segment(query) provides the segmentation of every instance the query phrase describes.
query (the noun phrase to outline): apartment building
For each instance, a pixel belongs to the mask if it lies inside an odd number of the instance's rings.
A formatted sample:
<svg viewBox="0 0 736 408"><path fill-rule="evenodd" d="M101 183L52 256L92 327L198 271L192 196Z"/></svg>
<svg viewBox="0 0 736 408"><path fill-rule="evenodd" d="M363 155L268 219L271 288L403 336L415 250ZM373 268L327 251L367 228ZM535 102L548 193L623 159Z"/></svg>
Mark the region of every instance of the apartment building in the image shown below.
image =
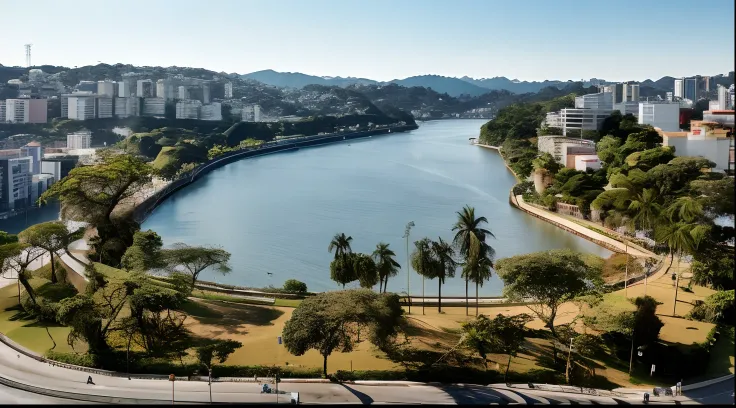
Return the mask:
<svg viewBox="0 0 736 408"><path fill-rule="evenodd" d="M67 136L67 147L69 150L76 149L89 149L91 145L91 132L87 130L84 130L76 132L70 133Z"/></svg>
<svg viewBox="0 0 736 408"><path fill-rule="evenodd" d="M0 100L0 123L4 123L5 122L6 114L6 101L4 100Z"/></svg>
<svg viewBox="0 0 736 408"><path fill-rule="evenodd" d="M20 99L7 99L4 103L4 114L1 121L13 123L47 123L47 99L36 99L22 98Z"/></svg>
<svg viewBox="0 0 736 408"><path fill-rule="evenodd" d="M137 80L137 91L136 96L144 98L150 98L154 97L155 90L154 83L149 78L145 80Z"/></svg>
<svg viewBox="0 0 736 408"><path fill-rule="evenodd" d="M97 95L112 98L116 96L115 91L115 83L111 81L98 81L97 85L97 89L96 91Z"/></svg>
<svg viewBox="0 0 736 408"><path fill-rule="evenodd" d="M172 80L168 79L159 79L156 84L156 98L162 98L166 101L168 101L176 99L178 89L175 86Z"/></svg>
<svg viewBox="0 0 736 408"><path fill-rule="evenodd" d="M594 141L577 138L572 138L556 135L550 136L539 136L537 140L539 152L551 154L559 163L568 168L576 168L576 160L577 156L585 156L588 161L593 156L597 157Z"/></svg>
<svg viewBox="0 0 736 408"><path fill-rule="evenodd" d="M638 123L642 125L649 125L667 132L676 131L680 130L680 103L669 103L664 101L658 102L643 102L639 104Z"/></svg>
<svg viewBox="0 0 736 408"><path fill-rule="evenodd" d="M197 100L180 100L176 105L176 119L198 119L200 115L200 110L202 106L201 102Z"/></svg>
<svg viewBox="0 0 736 408"><path fill-rule="evenodd" d="M165 107L166 101L162 98L154 98L151 97L147 98L143 98L143 105L141 109L141 115L144 116L165 117Z"/></svg>
<svg viewBox="0 0 736 408"><path fill-rule="evenodd" d="M113 102L114 104L114 98L110 97L96 97L97 109L97 118L112 118L114 113Z"/></svg>
<svg viewBox="0 0 736 408"><path fill-rule="evenodd" d="M41 174L41 161L43 157L43 149L39 142L35 142L31 142L20 148L20 153L22 157L30 157L33 159L32 168L32 174Z"/></svg>
<svg viewBox="0 0 736 408"><path fill-rule="evenodd" d="M713 161L716 165L711 171L721 171L732 172L736 167L734 163L734 151L732 130L725 128L717 122L703 121L698 121L694 120L690 122L692 129L688 132L672 132L658 131L663 139L662 146L673 146L677 156L703 157Z"/></svg>
<svg viewBox="0 0 736 408"><path fill-rule="evenodd" d="M116 97L114 104L114 115L119 118L123 118L133 116L140 116L140 98L134 97Z"/></svg>
<svg viewBox="0 0 736 408"><path fill-rule="evenodd" d="M225 99L231 99L233 96L233 85L231 82L227 82L224 86L224 95Z"/></svg>
<svg viewBox="0 0 736 408"><path fill-rule="evenodd" d="M250 104L248 105L244 105L241 111L241 121L250 122L261 122L261 109L260 105L254 104Z"/></svg>
<svg viewBox="0 0 736 408"><path fill-rule="evenodd" d="M684 83L685 79L684 78L674 79L674 97L677 98L685 98Z"/></svg>
<svg viewBox="0 0 736 408"><path fill-rule="evenodd" d="M203 104L200 109L200 120L218 121L222 121L221 104L222 103L216 102L215 103Z"/></svg>
<svg viewBox="0 0 736 408"><path fill-rule="evenodd" d="M0 212L17 210L28 207L31 203L31 189L33 176L31 171L33 159L31 157L7 158L0 157Z"/></svg>
<svg viewBox="0 0 736 408"><path fill-rule="evenodd" d="M93 119L97 116L96 101L96 95L87 93L86 94L78 93L76 94L66 95L62 95L62 117L66 117L75 120L82 120Z"/></svg>
<svg viewBox="0 0 736 408"><path fill-rule="evenodd" d="M684 98L696 102L698 99L698 80L695 78L686 78L684 81Z"/></svg>
<svg viewBox="0 0 736 408"><path fill-rule="evenodd" d="M631 83L622 83L622 103L631 102L639 102L639 84Z"/></svg>
<svg viewBox="0 0 736 408"><path fill-rule="evenodd" d="M190 93L188 87L184 86L179 86L178 89L178 99L182 100L186 100L191 99L190 97Z"/></svg>

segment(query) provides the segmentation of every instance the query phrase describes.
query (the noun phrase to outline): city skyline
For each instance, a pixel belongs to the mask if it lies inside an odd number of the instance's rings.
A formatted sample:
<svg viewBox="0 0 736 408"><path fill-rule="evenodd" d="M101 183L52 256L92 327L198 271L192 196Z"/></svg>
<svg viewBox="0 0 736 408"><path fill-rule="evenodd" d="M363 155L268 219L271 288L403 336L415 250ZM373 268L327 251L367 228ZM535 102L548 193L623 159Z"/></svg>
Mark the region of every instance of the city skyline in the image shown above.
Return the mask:
<svg viewBox="0 0 736 408"><path fill-rule="evenodd" d="M322 76L360 77L383 81L428 74L456 77L468 76L476 78L503 76L524 81L589 79L593 77L613 81L656 79L665 76L681 77L726 74L733 69L733 2L719 0L696 6L683 0L661 4L626 0L617 4L617 14L605 3L581 4L575 1L507 3L472 0L453 2L407 0L395 3L382 0L366 3L317 0L304 3L286 0L268 2L222 0L201 5L190 0L177 2L175 9L168 3L134 1L125 9L138 11L125 20L115 17L90 19L83 24L65 22L79 20L80 12L98 6L90 0L76 0L62 3L40 0L31 30L20 4L5 5L3 11L10 31L23 34L9 36L0 48L0 64L25 66L24 44L33 44L33 65L77 66L122 63L140 66L186 66L243 74L266 69ZM673 28L673 22L684 17L693 21L704 21L728 34L722 36L712 30L691 31ZM697 66L677 61L697 61ZM87 38L76 43L69 38ZM601 24L604 16L611 23ZM126 35L115 35L126 28Z"/></svg>

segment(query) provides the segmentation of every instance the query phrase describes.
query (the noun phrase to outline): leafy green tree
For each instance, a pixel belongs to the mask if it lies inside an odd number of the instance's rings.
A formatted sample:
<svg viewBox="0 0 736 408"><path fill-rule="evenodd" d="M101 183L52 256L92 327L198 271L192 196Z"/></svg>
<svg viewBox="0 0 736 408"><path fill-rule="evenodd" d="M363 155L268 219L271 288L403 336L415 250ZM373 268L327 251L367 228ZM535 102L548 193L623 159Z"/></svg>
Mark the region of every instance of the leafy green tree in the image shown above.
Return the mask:
<svg viewBox="0 0 736 408"><path fill-rule="evenodd" d="M631 229L639 229L647 231L652 231L657 224L662 212L662 206L659 201L659 197L655 189L645 189L629 203L628 210L631 215L630 222Z"/></svg>
<svg viewBox="0 0 736 408"><path fill-rule="evenodd" d="M330 262L330 273L331 279L337 283L342 285L344 290L346 284L354 281L358 279L357 275L355 271L352 253L343 256L337 257Z"/></svg>
<svg viewBox="0 0 736 408"><path fill-rule="evenodd" d="M719 291L709 296L702 303L696 303L695 307L688 313L687 318L717 324L732 324L736 315L736 309L734 297L734 289L726 291Z"/></svg>
<svg viewBox="0 0 736 408"><path fill-rule="evenodd" d="M76 231L70 231L63 222L55 221L37 224L29 227L18 235L20 241L28 244L32 246L41 248L45 250L49 253L51 260L51 283L58 283L55 267L55 263L54 255L59 251L67 248L70 243L82 237L85 231L81 228Z"/></svg>
<svg viewBox="0 0 736 408"><path fill-rule="evenodd" d="M505 316L499 313L494 319L490 319L484 315L479 315L473 320L462 325L463 334L461 344L468 348L477 352L483 359L487 370L487 353L509 354L509 358L504 378L507 379L512 357L516 355L521 348L524 341L525 325L532 320L531 316L524 314L512 316Z"/></svg>
<svg viewBox="0 0 736 408"><path fill-rule="evenodd" d="M28 269L29 265L38 258L42 256L45 251L43 248L31 246L28 244L20 242L16 242L0 246L0 266L3 266L3 272L6 270L15 272L18 282L25 289L34 305L37 303L36 298L35 291L29 281L31 275ZM20 286L18 291L19 305L21 302Z"/></svg>
<svg viewBox="0 0 736 408"><path fill-rule="evenodd" d="M361 288L372 289L379 281L379 277L376 265L372 258L368 255L360 253L351 254L353 269L360 283Z"/></svg>
<svg viewBox="0 0 736 408"><path fill-rule="evenodd" d="M432 251L432 241L428 238L424 238L414 242L415 248L410 256L412 268L421 276L426 279L435 279L438 268L437 261ZM426 303L424 298L422 304Z"/></svg>
<svg viewBox="0 0 736 408"><path fill-rule="evenodd" d="M174 290L157 286L146 282L133 290L128 300L130 315L134 320L136 329L136 334L133 338L139 346L153 356L165 356L174 353L183 353L189 345L189 332L184 326L185 315L180 314L175 311L181 307L185 299L180 293Z"/></svg>
<svg viewBox="0 0 736 408"><path fill-rule="evenodd" d="M476 239L473 234L471 237L471 249L462 269L462 275L466 280L466 303L467 301L467 282L471 281L475 283L476 291L476 316L478 315L479 301L479 286L482 286L484 281L488 280L492 277L493 259L496 253L490 246L484 250L480 241ZM466 314L467 312L467 303L466 305Z"/></svg>
<svg viewBox="0 0 736 408"><path fill-rule="evenodd" d="M233 340L216 340L215 342L202 346L196 348L195 350L197 359L200 365L204 366L208 371L211 383L212 369L215 361L221 364L225 362L229 356L242 346L241 342Z"/></svg>
<svg viewBox="0 0 736 408"><path fill-rule="evenodd" d="M328 247L328 252L332 253L334 249L335 254L335 258L347 255L348 253L352 253L351 244L353 238L351 236L347 236L343 233L335 234Z"/></svg>
<svg viewBox="0 0 736 408"><path fill-rule="evenodd" d="M182 272L188 274L191 279L191 287L194 288L199 275L204 269L211 268L215 271L225 274L229 273L231 269L229 262L231 254L223 249L214 247L196 246L190 246L183 243L175 243L171 249L166 249L162 250L163 259L168 269L171 273L176 272Z"/></svg>
<svg viewBox="0 0 736 408"><path fill-rule="evenodd" d="M734 195L734 178L728 177L717 180L695 180L690 182L690 188L694 194L698 195L700 203L705 212L718 216L728 216L733 217L736 212L736 207Z"/></svg>
<svg viewBox="0 0 736 408"><path fill-rule="evenodd" d="M379 292L385 293L387 288L387 284L389 277L395 276L399 273L401 266L395 259L396 255L393 250L389 249L389 244L381 242L376 247L372 255L377 267L379 276Z"/></svg>
<svg viewBox="0 0 736 408"><path fill-rule="evenodd" d="M150 229L146 231L137 231L133 237L133 245L127 249L122 258L121 263L124 268L131 271L146 272L152 269L164 268L165 264L161 251L163 244L161 237L154 231Z"/></svg>
<svg viewBox="0 0 736 408"><path fill-rule="evenodd" d="M4 231L0 231L0 245L4 245L10 243L18 242L18 238L17 235L13 234L8 234L8 233Z"/></svg>
<svg viewBox="0 0 736 408"><path fill-rule="evenodd" d="M398 296L394 294L379 294L365 289L334 292L325 292L306 299L300 303L284 326L283 333L283 341L286 348L291 354L299 356L311 349L317 349L323 358L323 374L327 377L327 358L334 352L351 352L357 340L358 326L368 326L370 330L369 340L376 345L382 345L390 338L395 336L400 325L403 312L400 306Z"/></svg>
<svg viewBox="0 0 736 408"><path fill-rule="evenodd" d="M602 264L592 263L582 254L566 249L564 250L551 250L515 256L498 260L495 266L498 274L504 282L504 294L510 301L528 301L533 303L526 305L550 330L556 338L555 321L559 308L565 302L596 292L602 282L600 277Z"/></svg>
<svg viewBox="0 0 736 408"><path fill-rule="evenodd" d="M461 210L457 212L457 220L451 231L456 231L453 241L453 245L457 248L458 255L463 258L464 264L468 264L468 262L473 255L473 250L477 245L478 254L475 254L475 259L479 260L485 258L489 258L485 255L492 252L491 246L485 242L487 237L495 237L490 230L483 228L482 225L487 224L488 220L484 217L475 218L474 208L467 205ZM468 285L469 281L473 275L464 272L467 270L464 268L463 277L466 283L466 316L468 313Z"/></svg>
<svg viewBox="0 0 736 408"><path fill-rule="evenodd" d="M303 282L293 279L289 279L284 282L284 287L283 285L284 290L291 292L300 293L307 293L307 285Z"/></svg>
<svg viewBox="0 0 736 408"><path fill-rule="evenodd" d="M88 222L96 227L98 236L90 242L95 251L94 258L110 265L117 265L126 249L132 244L133 236L139 225L131 218L131 214L123 206L115 211L119 204L130 200L151 182L153 169L141 160L129 155L115 155L101 154L101 162L97 165L76 167L70 171L68 176L53 184L38 200L44 203L53 198L57 198L61 203L64 218Z"/></svg>

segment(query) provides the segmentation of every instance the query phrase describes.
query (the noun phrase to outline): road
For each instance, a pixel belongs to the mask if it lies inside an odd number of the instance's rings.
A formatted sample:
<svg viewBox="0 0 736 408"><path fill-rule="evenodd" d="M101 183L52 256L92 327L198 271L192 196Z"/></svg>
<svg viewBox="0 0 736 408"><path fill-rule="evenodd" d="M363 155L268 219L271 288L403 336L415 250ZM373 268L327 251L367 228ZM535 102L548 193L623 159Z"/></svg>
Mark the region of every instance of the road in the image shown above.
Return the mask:
<svg viewBox="0 0 736 408"><path fill-rule="evenodd" d="M54 392L54 396L40 395L0 385L0 403L31 403L50 404L71 402L57 397L84 398L89 402L106 403L151 403L156 404L171 403L173 389L175 403L209 403L209 387L205 381L177 381L173 383L165 380L139 379L91 374L94 384L87 384L88 373L47 364L18 352L0 341L0 380L13 381L16 388L20 384ZM518 403L551 404L557 403L622 404L636 404L641 396L631 394L625 397L598 396L537 390L529 390L524 384L509 388L504 385L481 386L456 384L452 385L395 382L391 383L369 384L301 383L283 382L279 385L282 391L299 393L301 404L389 404L393 403L416 404L478 404L482 405ZM276 403L276 395L260 394L261 384L252 382L212 382L212 398L214 402L229 403ZM290 403L290 394L280 396L280 403ZM652 401L655 405L661 403L674 403L674 401Z"/></svg>
<svg viewBox="0 0 736 408"><path fill-rule="evenodd" d="M683 391L683 395L703 404L712 405L734 404L734 379L733 377L723 380L714 384L688 391Z"/></svg>

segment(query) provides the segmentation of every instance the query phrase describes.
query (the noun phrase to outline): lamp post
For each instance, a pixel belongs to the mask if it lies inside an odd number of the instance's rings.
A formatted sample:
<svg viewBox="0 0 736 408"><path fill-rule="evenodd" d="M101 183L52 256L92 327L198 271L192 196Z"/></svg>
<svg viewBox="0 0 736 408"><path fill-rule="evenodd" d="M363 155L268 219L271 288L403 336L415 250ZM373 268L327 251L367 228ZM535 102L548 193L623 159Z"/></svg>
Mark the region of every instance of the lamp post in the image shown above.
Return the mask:
<svg viewBox="0 0 736 408"><path fill-rule="evenodd" d="M636 328L632 327L631 337L632 335L631 343L630 362L629 371L629 375L631 375L633 366L634 343L635 329Z"/></svg>
<svg viewBox="0 0 736 408"><path fill-rule="evenodd" d="M410 232L411 228L415 226L414 222L410 221L406 226L404 235L403 236L406 240L407 274L407 292L408 310L408 314L412 313L411 312L411 308L410 285L410 274L409 251L409 240Z"/></svg>
<svg viewBox="0 0 736 408"><path fill-rule="evenodd" d="M628 285L628 266L629 260L628 245L628 241L625 241L626 260L625 269L625 297L628 297L627 293Z"/></svg>

